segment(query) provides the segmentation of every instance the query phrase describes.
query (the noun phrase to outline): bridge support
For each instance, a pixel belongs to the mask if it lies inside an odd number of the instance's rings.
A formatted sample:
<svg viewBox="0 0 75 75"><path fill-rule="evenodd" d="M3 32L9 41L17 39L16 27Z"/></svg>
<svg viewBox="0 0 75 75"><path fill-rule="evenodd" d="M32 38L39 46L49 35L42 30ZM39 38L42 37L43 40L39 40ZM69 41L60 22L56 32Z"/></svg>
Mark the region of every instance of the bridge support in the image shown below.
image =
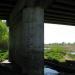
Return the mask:
<svg viewBox="0 0 75 75"><path fill-rule="evenodd" d="M10 24L10 35L8 36L10 36L9 40L10 38L9 51L9 58L11 59L8 59L12 62L17 64L22 68L23 72L27 74L28 75L43 75L43 68L44 70L43 66L44 66L43 62L44 52L43 54L44 48L44 10L42 8L38 7L29 7L22 9L13 19L13 20L10 18L11 21L10 22L11 26Z"/></svg>

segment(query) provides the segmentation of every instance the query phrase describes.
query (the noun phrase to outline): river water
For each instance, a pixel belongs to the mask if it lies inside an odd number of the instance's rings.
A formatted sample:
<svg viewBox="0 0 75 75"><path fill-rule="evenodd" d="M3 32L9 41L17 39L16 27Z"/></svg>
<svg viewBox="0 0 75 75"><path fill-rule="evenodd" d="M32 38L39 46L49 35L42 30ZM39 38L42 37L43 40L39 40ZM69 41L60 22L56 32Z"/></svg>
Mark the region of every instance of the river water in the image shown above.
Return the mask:
<svg viewBox="0 0 75 75"><path fill-rule="evenodd" d="M44 75L58 75L60 73L58 71L51 69L47 67L44 67Z"/></svg>

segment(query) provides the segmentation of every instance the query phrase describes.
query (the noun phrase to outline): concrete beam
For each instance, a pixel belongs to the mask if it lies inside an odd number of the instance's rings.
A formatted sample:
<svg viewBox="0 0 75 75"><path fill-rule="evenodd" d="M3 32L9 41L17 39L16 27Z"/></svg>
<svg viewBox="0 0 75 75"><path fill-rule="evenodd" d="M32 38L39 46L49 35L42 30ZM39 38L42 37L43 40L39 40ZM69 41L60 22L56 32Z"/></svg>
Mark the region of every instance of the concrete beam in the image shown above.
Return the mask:
<svg viewBox="0 0 75 75"><path fill-rule="evenodd" d="M49 6L50 7L53 3L55 1L51 0L44 0L46 1L42 0L18 0L18 1L10 16L10 19L14 21L14 19L17 15L18 13L22 11L23 8L28 7L36 7L47 8Z"/></svg>

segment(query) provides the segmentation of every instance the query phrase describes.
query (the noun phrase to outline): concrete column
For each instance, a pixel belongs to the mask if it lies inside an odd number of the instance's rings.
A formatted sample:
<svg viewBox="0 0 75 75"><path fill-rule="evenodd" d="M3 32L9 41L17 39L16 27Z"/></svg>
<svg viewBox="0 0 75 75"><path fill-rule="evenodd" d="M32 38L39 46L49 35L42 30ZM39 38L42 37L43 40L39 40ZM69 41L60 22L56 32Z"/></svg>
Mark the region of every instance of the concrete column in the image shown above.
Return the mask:
<svg viewBox="0 0 75 75"><path fill-rule="evenodd" d="M29 8L24 8L20 13L19 15L21 16L17 18L19 19L15 18L17 19L13 26L10 27L11 31L10 29L10 43L11 41L10 49L11 51L11 47L13 51L10 52L12 52L11 54L13 55L14 59L13 59L15 63L16 63L22 67L24 73L26 73L28 75L43 75L44 63L43 61L44 57L44 10L42 8L38 7L27 7Z"/></svg>
<svg viewBox="0 0 75 75"><path fill-rule="evenodd" d="M10 62L14 62L15 49L14 46L15 48L15 41L14 43L15 39L15 35L14 37L15 32L14 31L14 27L9 27L9 58Z"/></svg>
<svg viewBox="0 0 75 75"><path fill-rule="evenodd" d="M25 8L23 12L23 27L22 38L23 48L23 52L25 56L27 67L26 65L27 73L29 70L29 74L28 75L32 74L33 75L43 75L43 55L44 57L43 53L44 55L43 51L44 45L43 47L44 41L44 13L43 9L36 7L38 8Z"/></svg>
<svg viewBox="0 0 75 75"><path fill-rule="evenodd" d="M11 25L9 21L9 20L8 18L6 22L7 26L9 26L9 38L10 36L8 45L9 53L9 61L12 62L13 62L14 58L14 53L15 55L14 51L15 53L14 46L15 46L14 42L15 44L14 39L15 41L14 37L15 39L14 32L14 27L12 26L11 28L10 25ZM9 46L9 44L10 44L10 45Z"/></svg>

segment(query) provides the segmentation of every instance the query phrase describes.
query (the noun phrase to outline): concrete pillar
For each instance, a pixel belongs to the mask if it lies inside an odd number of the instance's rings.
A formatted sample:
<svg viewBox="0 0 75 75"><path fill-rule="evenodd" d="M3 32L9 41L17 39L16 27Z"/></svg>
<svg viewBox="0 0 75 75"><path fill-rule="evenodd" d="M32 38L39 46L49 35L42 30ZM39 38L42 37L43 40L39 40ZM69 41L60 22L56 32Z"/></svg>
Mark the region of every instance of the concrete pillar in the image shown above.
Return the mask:
<svg viewBox="0 0 75 75"><path fill-rule="evenodd" d="M15 34L14 29L14 27L9 27L9 58L10 62L14 62L15 50L14 46L15 48L15 42L14 41L16 40L14 34Z"/></svg>
<svg viewBox="0 0 75 75"><path fill-rule="evenodd" d="M16 21L13 26L10 26L10 48L12 56L10 55L12 58L15 58L10 60L14 60L14 62L22 67L24 73L26 73L28 75L43 75L44 63L43 61L44 57L44 10L42 8L38 7L27 7L29 8L24 8L18 15L17 13L18 17L17 15L18 18L16 18Z"/></svg>

